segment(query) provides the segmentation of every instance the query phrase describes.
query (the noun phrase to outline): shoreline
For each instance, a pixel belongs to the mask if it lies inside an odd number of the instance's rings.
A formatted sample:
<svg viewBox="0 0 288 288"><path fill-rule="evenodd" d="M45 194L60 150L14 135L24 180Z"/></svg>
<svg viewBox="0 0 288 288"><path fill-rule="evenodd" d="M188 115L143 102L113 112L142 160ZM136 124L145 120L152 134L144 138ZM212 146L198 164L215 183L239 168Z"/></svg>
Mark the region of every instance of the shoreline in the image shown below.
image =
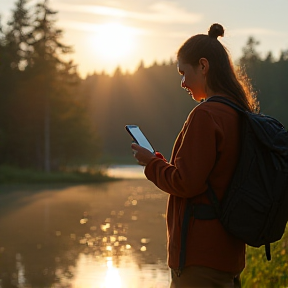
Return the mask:
<svg viewBox="0 0 288 288"><path fill-rule="evenodd" d="M102 183L104 182L122 180L119 178L112 177L107 175L106 169L87 169L87 171L83 171L74 169L71 171L52 171L50 172L38 171L34 169L22 169L11 166L2 165L0 168L0 185L15 184L62 184L74 184L97 183Z"/></svg>

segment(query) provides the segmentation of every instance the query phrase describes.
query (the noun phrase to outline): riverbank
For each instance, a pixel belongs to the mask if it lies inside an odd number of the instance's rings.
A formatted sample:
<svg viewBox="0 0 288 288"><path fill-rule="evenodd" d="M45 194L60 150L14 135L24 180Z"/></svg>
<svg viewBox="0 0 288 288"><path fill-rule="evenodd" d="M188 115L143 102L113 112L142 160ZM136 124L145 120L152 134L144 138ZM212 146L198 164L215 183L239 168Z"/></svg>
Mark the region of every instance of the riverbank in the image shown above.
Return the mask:
<svg viewBox="0 0 288 288"><path fill-rule="evenodd" d="M46 172L29 169L21 169L9 166L0 166L0 184L18 184L41 183L78 183L99 183L103 182L119 180L118 178L108 176L104 169L93 170L85 169L85 171L77 170L75 169L70 171L56 172Z"/></svg>

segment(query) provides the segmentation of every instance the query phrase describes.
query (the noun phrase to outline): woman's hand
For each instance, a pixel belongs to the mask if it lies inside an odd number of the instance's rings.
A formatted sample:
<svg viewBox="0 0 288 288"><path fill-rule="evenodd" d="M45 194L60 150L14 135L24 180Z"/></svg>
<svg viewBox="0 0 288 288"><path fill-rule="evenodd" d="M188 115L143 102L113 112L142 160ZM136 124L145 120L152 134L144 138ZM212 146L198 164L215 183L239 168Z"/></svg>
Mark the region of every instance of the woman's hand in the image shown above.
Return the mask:
<svg viewBox="0 0 288 288"><path fill-rule="evenodd" d="M134 153L134 157L137 159L139 164L143 166L146 166L152 159L156 157L156 156L147 149L138 145L139 144L133 143L132 143L131 147Z"/></svg>

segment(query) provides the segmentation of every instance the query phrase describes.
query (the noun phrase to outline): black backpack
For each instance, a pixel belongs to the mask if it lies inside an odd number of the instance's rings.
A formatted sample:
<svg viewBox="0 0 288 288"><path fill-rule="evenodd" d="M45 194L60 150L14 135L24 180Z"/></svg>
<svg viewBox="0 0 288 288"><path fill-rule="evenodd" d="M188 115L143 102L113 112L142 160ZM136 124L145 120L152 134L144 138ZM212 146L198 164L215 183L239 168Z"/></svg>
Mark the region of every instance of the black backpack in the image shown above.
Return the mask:
<svg viewBox="0 0 288 288"><path fill-rule="evenodd" d="M205 101L212 102L220 102L233 108L239 112L241 119L241 151L239 160L232 180L229 187L220 203L210 185L206 192L212 205L193 205L192 200L188 202L182 225L181 245L184 249L180 253L180 266L184 267L185 262L185 239L187 235L188 225L189 222L188 217L192 215L197 219L203 219L207 220L212 219L219 218L225 229L251 246L256 247L265 246L267 260L271 260L270 244L281 239L284 233L288 217L288 133L280 122L273 118L262 114L252 113L244 110L240 107L226 98L218 96L213 96Z"/></svg>

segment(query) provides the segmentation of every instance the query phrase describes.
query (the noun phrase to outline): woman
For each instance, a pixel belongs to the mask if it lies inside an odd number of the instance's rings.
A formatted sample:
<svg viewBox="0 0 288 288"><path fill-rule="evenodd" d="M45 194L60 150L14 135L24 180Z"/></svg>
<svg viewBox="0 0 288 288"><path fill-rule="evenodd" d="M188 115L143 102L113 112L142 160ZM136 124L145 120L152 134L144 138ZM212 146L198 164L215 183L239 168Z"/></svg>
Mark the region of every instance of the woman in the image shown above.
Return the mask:
<svg viewBox="0 0 288 288"><path fill-rule="evenodd" d="M168 264L171 269L172 277L171 288L196 287L240 287L239 276L245 265L245 244L225 231L218 219L208 220L199 220L192 216L189 220L187 235L182 236L183 220L186 208L192 199L192 204L211 204L205 192L209 183L220 201L229 184L238 160L240 147L240 117L234 109L222 103L205 101L211 97L216 96L224 96L250 112L257 108L256 101L246 85L236 77L229 55L226 50L216 37L224 35L224 28L218 24L213 24L210 28L208 35L199 34L188 39L180 48L177 55L179 72L183 77L180 85L189 92L193 99L201 103L192 110L175 142L171 157L170 164L136 144L132 144L134 155L140 165L145 165L145 176L162 190L170 194L167 207Z"/></svg>

